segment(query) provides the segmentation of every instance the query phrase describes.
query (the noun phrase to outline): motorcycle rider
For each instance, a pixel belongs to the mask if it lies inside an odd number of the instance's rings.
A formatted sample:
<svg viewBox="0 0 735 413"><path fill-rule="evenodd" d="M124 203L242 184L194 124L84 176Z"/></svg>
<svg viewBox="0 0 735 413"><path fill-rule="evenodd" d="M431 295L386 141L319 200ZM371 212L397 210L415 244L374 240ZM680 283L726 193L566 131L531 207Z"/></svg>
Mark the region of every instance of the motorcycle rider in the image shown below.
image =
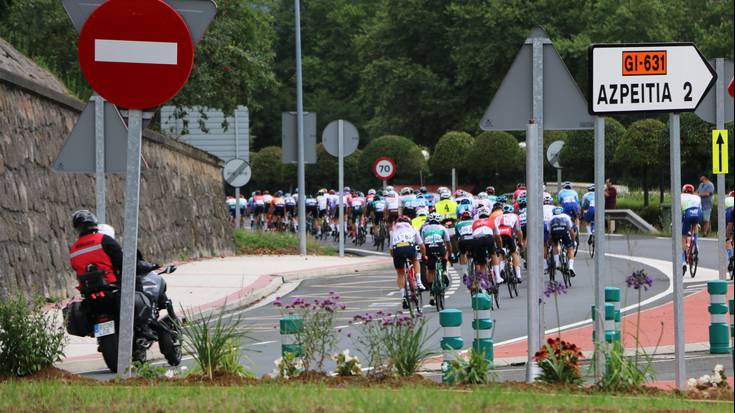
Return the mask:
<svg viewBox="0 0 735 413"><path fill-rule="evenodd" d="M104 280L110 284L117 284L121 275L123 254L122 249L115 239L98 231L98 220L92 212L83 209L75 212L72 216L72 224L79 237L77 241L70 248L71 265L79 278L86 273L92 264L97 270L105 271Z"/></svg>

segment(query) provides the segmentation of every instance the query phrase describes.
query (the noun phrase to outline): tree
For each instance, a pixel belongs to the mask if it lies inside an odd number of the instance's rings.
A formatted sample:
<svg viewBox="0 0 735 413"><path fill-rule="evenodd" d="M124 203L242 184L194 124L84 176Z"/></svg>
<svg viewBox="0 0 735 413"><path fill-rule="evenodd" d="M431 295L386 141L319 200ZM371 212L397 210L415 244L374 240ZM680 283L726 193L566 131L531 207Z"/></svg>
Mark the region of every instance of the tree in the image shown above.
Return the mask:
<svg viewBox="0 0 735 413"><path fill-rule="evenodd" d="M420 172L427 172L426 161L419 147L412 141L406 137L393 135L386 135L375 139L368 144L363 150L360 156L359 167L359 175L366 177L362 183L366 186L378 185L381 182L375 178L372 171L375 160L383 156L391 157L396 163L396 174L392 181L402 183L414 183L418 181Z"/></svg>
<svg viewBox="0 0 735 413"><path fill-rule="evenodd" d="M452 131L446 133L440 138L435 147L429 162L430 169L434 180L444 183L448 182L451 177L451 169L456 167L458 175L465 176L468 170L466 162L468 153L474 140L472 136L465 132Z"/></svg>
<svg viewBox="0 0 735 413"><path fill-rule="evenodd" d="M272 146L261 149L260 151L251 153L251 157L250 161L252 172L252 178L248 186L252 190L270 190L268 191L284 190L288 191L294 189L297 181L295 165L286 165L281 162L282 151L280 147Z"/></svg>
<svg viewBox="0 0 735 413"><path fill-rule="evenodd" d="M305 165L305 175L307 187L307 191L313 193L322 188L332 189L338 187L338 159L327 152L324 148L322 144L318 144L316 149L317 155L317 162L314 164L309 164ZM359 174L355 173L358 171L358 163L361 151L357 150L348 156L344 158L345 185L350 186L358 186L361 181Z"/></svg>
<svg viewBox="0 0 735 413"><path fill-rule="evenodd" d="M512 135L506 132L494 131L488 131L482 133L475 138L467 155L466 162L469 172L468 180L477 186L494 185L497 191L512 191L515 187L516 181L524 181L524 153L517 141Z"/></svg>
<svg viewBox="0 0 735 413"><path fill-rule="evenodd" d="M641 177L641 181L644 191L644 206L649 206L650 175L664 175L660 172L666 169L668 154L668 145L667 126L661 121L654 119L644 119L632 123L620 141L615 153L614 159L616 163L624 165L627 172Z"/></svg>
<svg viewBox="0 0 735 413"><path fill-rule="evenodd" d="M560 154L560 162L563 168L563 172L566 177L565 179L578 181L589 182L594 181L594 132L590 130L569 131L563 148ZM614 157L616 149L620 140L625 133L625 128L621 123L614 119L609 117L605 119L605 168L606 176L615 176L617 171L614 161Z"/></svg>

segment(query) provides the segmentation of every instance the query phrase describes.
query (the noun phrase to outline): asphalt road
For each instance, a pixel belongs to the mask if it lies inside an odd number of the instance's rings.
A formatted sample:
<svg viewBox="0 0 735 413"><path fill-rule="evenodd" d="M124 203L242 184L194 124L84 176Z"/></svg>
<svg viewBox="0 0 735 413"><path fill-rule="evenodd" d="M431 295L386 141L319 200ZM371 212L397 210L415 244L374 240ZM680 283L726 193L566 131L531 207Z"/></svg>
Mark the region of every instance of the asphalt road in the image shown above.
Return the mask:
<svg viewBox="0 0 735 413"><path fill-rule="evenodd" d="M347 306L346 310L337 314L337 322L340 340L337 351L349 348L352 354L360 354L352 338L347 337L357 327L347 324L357 314L380 311L393 313L400 310L400 301L393 270L358 272L312 279L287 284L274 295L253 307L228 315L230 320L238 320L239 326L249 338L243 341L243 358L249 369L260 375L270 373L274 367L274 361L280 357L280 337L277 325L282 311L271 303L276 296L282 296L285 303L298 296L310 300L327 297L332 290L340 295L340 303ZM609 237L607 262L608 270L602 279L603 285L621 287L623 308L635 303L636 296L625 287L625 277L640 269L646 269L654 280L653 287L644 294L644 299L659 296L647 306L658 305L671 299L671 295L665 293L669 285L669 278L658 267L662 262L670 267L671 239L631 236L627 237ZM568 293L559 298L560 320L562 326L588 319L594 302L593 287L594 262L582 247L575 262L576 276ZM501 288L500 307L492 312L495 323L494 340L496 344L527 335L526 298L526 282L520 285L520 297L509 299L507 288ZM459 275L450 268L451 284L447 292L446 308L460 309L463 313L462 333L467 348L474 334L471 328L472 312L469 293L460 283ZM430 332L436 331L430 341L432 349L438 351L441 331L436 310L428 305L428 295L424 293L425 312ZM714 269L717 265L716 242L703 239L701 243L701 267ZM688 360L688 376L701 375L710 372L714 362L705 356ZM558 327L553 297L543 305L544 325L546 330ZM501 369L500 377L504 379L523 379L523 367ZM672 363L663 359L656 364L661 370L660 380L668 378ZM705 287L705 281L698 282L695 278L686 285L688 294ZM102 379L111 378L111 374L101 371L95 371L85 374ZM727 364L730 357L712 357L719 363ZM650 258L661 261L643 263L635 257ZM183 365L192 366L192 360L186 356ZM326 366L333 367L330 361Z"/></svg>

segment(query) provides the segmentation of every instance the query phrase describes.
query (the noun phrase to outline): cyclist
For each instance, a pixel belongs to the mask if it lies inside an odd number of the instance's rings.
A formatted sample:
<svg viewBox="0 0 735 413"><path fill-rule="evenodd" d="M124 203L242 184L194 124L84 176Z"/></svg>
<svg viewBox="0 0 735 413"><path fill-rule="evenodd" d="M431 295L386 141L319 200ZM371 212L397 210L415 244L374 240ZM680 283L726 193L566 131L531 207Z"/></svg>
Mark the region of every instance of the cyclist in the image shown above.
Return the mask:
<svg viewBox="0 0 735 413"><path fill-rule="evenodd" d="M451 251L451 247L448 230L444 226L440 224L442 218L438 213L433 213L427 216L425 225L421 228L420 233L425 246L425 252L424 259L427 264L427 272L426 277L430 286L433 282L436 270L437 259L441 259L445 269L446 267L448 258ZM430 305L435 305L434 298L430 298Z"/></svg>
<svg viewBox="0 0 735 413"><path fill-rule="evenodd" d="M497 284L501 284L503 281L499 273L499 264L496 252L496 241L499 241L499 234L495 224L495 220L490 217L491 213L487 208L480 208L477 212L478 218L472 223L472 255L475 261L475 267L476 273L480 275L481 288L487 290L488 286L487 278L483 279L483 274L488 275L487 260L489 256L492 270Z"/></svg>
<svg viewBox="0 0 735 413"><path fill-rule="evenodd" d="M575 232L574 225L570 216L565 213L563 207L555 207L553 210L553 216L548 225L552 246L553 259L556 267L560 268L561 264L559 254L559 241L567 248L568 268L570 277L575 277L574 266L574 254L573 241L575 238Z"/></svg>
<svg viewBox="0 0 735 413"><path fill-rule="evenodd" d="M728 260L728 271L732 272L735 265L735 257L733 251L734 238L733 229L734 223L733 221L735 201L735 192L731 191L726 199L724 204L726 210L725 214L726 218L726 249Z"/></svg>
<svg viewBox="0 0 735 413"><path fill-rule="evenodd" d="M473 204L473 200L467 197L463 197L457 200L456 214L459 216L465 211L469 211L471 213L475 212L474 211Z"/></svg>
<svg viewBox="0 0 735 413"><path fill-rule="evenodd" d="M384 192L386 204L387 211L386 220L391 227L397 220L399 216L400 200L397 193L391 189L393 187L387 187L386 190L388 192Z"/></svg>
<svg viewBox="0 0 735 413"><path fill-rule="evenodd" d="M236 214L237 203L238 203L234 196L229 196L229 194L226 198L226 204L228 208L230 215L230 223L234 223L235 218Z"/></svg>
<svg viewBox="0 0 735 413"><path fill-rule="evenodd" d="M329 194L327 198L328 204L328 215L332 232L336 232L337 228L336 223L338 222L337 218L338 214L339 196L334 189L330 189Z"/></svg>
<svg viewBox="0 0 735 413"><path fill-rule="evenodd" d="M518 202L516 201L521 197L525 197L526 195L526 187L524 183L519 183L516 185L516 189L513 194L513 198L514 202Z"/></svg>
<svg viewBox="0 0 735 413"><path fill-rule="evenodd" d="M496 202L492 208L490 218L494 220L496 219L503 214L503 209L504 205L503 202Z"/></svg>
<svg viewBox="0 0 735 413"><path fill-rule="evenodd" d="M273 224L276 230L280 230L281 228L280 224L285 221L285 210L286 210L284 197L283 196L283 192L279 190L275 194L272 198L271 203L271 216L275 222L270 224Z"/></svg>
<svg viewBox="0 0 735 413"><path fill-rule="evenodd" d="M350 204L350 222L352 233L353 239L357 233L357 228L362 224L362 220L365 210L365 206L366 202L364 198L360 192L355 192L351 199Z"/></svg>
<svg viewBox="0 0 735 413"><path fill-rule="evenodd" d="M416 198L414 202L414 205L417 211L422 208L427 208L427 212L429 208L429 203L426 198L429 196L424 194L420 192L416 194Z"/></svg>
<svg viewBox="0 0 735 413"><path fill-rule="evenodd" d="M513 268L518 282L522 281L520 262L520 256L518 250L524 248L523 234L521 230L519 217L514 213L514 209L512 205L506 205L502 208L503 214L497 217L495 223L502 242L502 247L505 247L512 256ZM503 262L501 266L505 264Z"/></svg>
<svg viewBox="0 0 735 413"><path fill-rule="evenodd" d="M526 197L523 196L518 199L516 204L517 206L517 214L519 218L519 222L521 227L521 232L522 230L524 245L526 240L527 216L527 202Z"/></svg>
<svg viewBox="0 0 735 413"><path fill-rule="evenodd" d="M416 276L416 287L419 291L424 290L421 280L420 268L416 248L419 247L422 256L425 255L425 248L421 236L417 230L411 226L410 219L406 216L399 216L391 231L389 248L392 256L397 276L397 283L403 303L403 309L408 309L408 303L404 286L404 281L405 273L404 264L406 260L410 260L414 269Z"/></svg>
<svg viewBox="0 0 735 413"><path fill-rule="evenodd" d="M386 209L386 202L382 195L382 190L374 196L371 204L371 208L373 212L372 219L374 226L377 226L384 217Z"/></svg>
<svg viewBox="0 0 735 413"><path fill-rule="evenodd" d="M587 193L583 196L582 203L583 216L581 217L586 224L586 228L589 235L587 241L588 245L592 243L593 228L595 215L595 186L590 184L587 188Z"/></svg>
<svg viewBox="0 0 735 413"><path fill-rule="evenodd" d="M326 189L320 189L317 194L316 202L317 204L317 221L315 225L317 228L317 236L322 236L322 220L327 219L328 213L328 197Z"/></svg>
<svg viewBox="0 0 735 413"><path fill-rule="evenodd" d="M475 201L475 208L486 207L486 208L490 208L493 206L494 202L490 200L487 193L485 192L482 192L478 193L477 198Z"/></svg>
<svg viewBox="0 0 735 413"><path fill-rule="evenodd" d="M472 247L473 232L472 227L474 220L470 211L466 211L460 215L459 221L454 224L455 236L457 240L457 245L459 252L459 257L457 266L460 274L461 274L465 283L467 284L467 278L468 270L467 266L468 262L467 253L471 251Z"/></svg>
<svg viewBox="0 0 735 413"><path fill-rule="evenodd" d="M572 184L567 181L562 186L562 190L559 191L557 201L559 206L563 208L565 214L571 217L575 225L575 228L579 228L580 224L579 220L580 208L579 196L573 188Z"/></svg>
<svg viewBox="0 0 735 413"><path fill-rule="evenodd" d="M550 240L549 228L549 224L553 216L553 211L555 207L553 204L553 199L550 195L544 197L543 202L543 209L544 235L544 270L548 272L548 247Z"/></svg>
<svg viewBox="0 0 735 413"><path fill-rule="evenodd" d="M401 211L401 215L406 215L412 219L416 217L416 197L412 188L410 187L405 187L401 189L400 203Z"/></svg>
<svg viewBox="0 0 735 413"><path fill-rule="evenodd" d="M685 184L682 189L681 199L682 221L682 266L686 271L686 253L687 235L692 235L695 244L698 244L698 227L702 220L702 202L700 196L696 194L694 186L690 184Z"/></svg>
<svg viewBox="0 0 735 413"><path fill-rule="evenodd" d="M456 217L457 203L451 199L451 195L449 191L442 191L440 194L440 199L435 205L435 212L439 213L442 217L455 219Z"/></svg>
<svg viewBox="0 0 735 413"><path fill-rule="evenodd" d="M420 231L426 222L429 215L428 208L424 208L417 209L416 217L411 220L411 223L414 228Z"/></svg>
<svg viewBox="0 0 735 413"><path fill-rule="evenodd" d="M264 197L259 190L254 193L252 200L253 199L251 207L252 212L251 217L251 228L254 224L258 226L258 228L262 229L264 228L260 228L262 216L265 211L265 202Z"/></svg>
<svg viewBox="0 0 735 413"><path fill-rule="evenodd" d="M296 205L297 207L297 199L298 193L293 194L287 193L284 197L284 201L286 209L286 213L289 221L291 224L292 228L296 228L298 223L297 216ZM309 198L308 196L305 200L305 205Z"/></svg>

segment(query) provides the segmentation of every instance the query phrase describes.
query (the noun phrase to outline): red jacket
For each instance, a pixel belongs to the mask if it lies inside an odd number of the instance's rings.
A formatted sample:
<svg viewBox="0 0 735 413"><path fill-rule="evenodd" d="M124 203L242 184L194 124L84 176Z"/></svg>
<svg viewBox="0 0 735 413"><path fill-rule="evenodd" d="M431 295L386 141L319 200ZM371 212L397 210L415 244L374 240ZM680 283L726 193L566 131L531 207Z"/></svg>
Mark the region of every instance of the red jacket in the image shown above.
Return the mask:
<svg viewBox="0 0 735 413"><path fill-rule="evenodd" d="M109 283L116 283L118 279L112 260L103 247L103 241L105 235L98 233L90 233L81 236L70 248L71 264L78 277L86 273L88 265L93 264L100 270L106 271L105 280Z"/></svg>

